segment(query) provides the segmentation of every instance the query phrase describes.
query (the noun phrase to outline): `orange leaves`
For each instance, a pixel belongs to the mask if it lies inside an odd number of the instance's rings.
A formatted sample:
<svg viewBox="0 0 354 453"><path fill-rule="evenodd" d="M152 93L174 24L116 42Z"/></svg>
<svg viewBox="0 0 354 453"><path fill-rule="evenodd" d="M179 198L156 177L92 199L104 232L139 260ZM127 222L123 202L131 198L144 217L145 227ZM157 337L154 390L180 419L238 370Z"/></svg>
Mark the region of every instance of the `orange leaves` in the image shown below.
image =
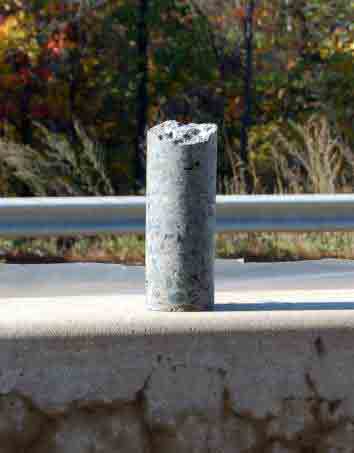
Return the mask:
<svg viewBox="0 0 354 453"><path fill-rule="evenodd" d="M240 20L244 20L246 16L246 11L244 7L237 7L232 11L232 15L236 18Z"/></svg>
<svg viewBox="0 0 354 453"><path fill-rule="evenodd" d="M58 40L54 38L50 40L49 40L46 46L47 50L54 56L59 56L61 53L63 49L63 47L64 46L60 45L59 40Z"/></svg>
<svg viewBox="0 0 354 453"><path fill-rule="evenodd" d="M221 24L225 21L226 17L223 15L218 15L212 18L213 22L220 25Z"/></svg>
<svg viewBox="0 0 354 453"><path fill-rule="evenodd" d="M45 9L48 14L53 15L63 14L70 13L76 13L79 8L79 4L78 2L74 2L70 3L66 1L59 1L53 2L53 1L49 3Z"/></svg>
<svg viewBox="0 0 354 453"><path fill-rule="evenodd" d="M286 65L286 69L289 70L290 70L296 67L297 61L293 59L289 59Z"/></svg>
<svg viewBox="0 0 354 453"><path fill-rule="evenodd" d="M5 90L12 90L24 85L28 83L30 79L30 75L29 71L23 70L20 71L12 74L5 74L0 77L0 87Z"/></svg>
<svg viewBox="0 0 354 453"><path fill-rule="evenodd" d="M29 60L28 54L35 60L36 47L31 35L32 29L32 20L22 11L6 16L0 16L0 64L2 65L7 63L10 57L11 59L15 70L23 66L23 61L17 61L18 58L26 58ZM26 77L23 73L22 77Z"/></svg>
<svg viewBox="0 0 354 453"><path fill-rule="evenodd" d="M36 74L39 79L45 82L49 81L53 79L53 74L51 70L47 67L46 66L42 66L38 68L36 68Z"/></svg>
<svg viewBox="0 0 354 453"><path fill-rule="evenodd" d="M0 16L0 37L3 38L7 38L10 33L18 26L18 19L14 16L10 16L6 17L4 16Z"/></svg>
<svg viewBox="0 0 354 453"><path fill-rule="evenodd" d="M24 11L20 11L15 14L5 15L0 15L0 39L9 40L7 39L16 40L22 40L26 38L26 33L25 26L26 22L30 23L30 19L27 16Z"/></svg>
<svg viewBox="0 0 354 453"><path fill-rule="evenodd" d="M252 20L258 24L256 25L263 25L263 21L267 18L272 16L273 12L268 8L264 7L256 7L253 13ZM238 8L234 8L232 12L232 16L241 21L245 20L246 16L246 8L244 7L236 7Z"/></svg>
<svg viewBox="0 0 354 453"><path fill-rule="evenodd" d="M66 25L62 30L54 32L47 43L46 48L49 53L56 57L58 57L62 54L65 49L71 49L76 47L76 43L70 39L71 31L70 25Z"/></svg>
<svg viewBox="0 0 354 453"><path fill-rule="evenodd" d="M225 114L227 119L231 121L233 120L237 120L242 116L244 108L244 101L242 97L238 96L234 97L231 97L228 101L228 103Z"/></svg>

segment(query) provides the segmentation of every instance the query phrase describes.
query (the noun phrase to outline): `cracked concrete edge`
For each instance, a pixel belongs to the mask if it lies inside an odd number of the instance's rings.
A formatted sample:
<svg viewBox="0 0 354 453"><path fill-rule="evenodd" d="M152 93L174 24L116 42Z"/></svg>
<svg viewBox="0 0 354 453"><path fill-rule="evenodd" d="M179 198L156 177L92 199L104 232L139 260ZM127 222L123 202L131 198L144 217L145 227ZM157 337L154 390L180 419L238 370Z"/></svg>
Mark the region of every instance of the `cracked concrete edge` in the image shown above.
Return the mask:
<svg viewBox="0 0 354 453"><path fill-rule="evenodd" d="M123 440L127 452L192 451L216 451L246 453L299 452L313 447L324 453L333 453L332 447L350 448L354 441L353 333L354 319L351 311L221 313L216 327L212 324L220 313L155 313L140 311L134 324L130 325L126 307L121 306L112 313L104 301L99 307L97 298L88 303L75 304L72 300L65 300L59 311L47 303L7 303L7 308L30 326L31 335L13 336L0 335L0 423L5 441L6 453L21 451L75 453L79 439L103 445L106 452L117 451L115 445ZM138 331L138 326L146 326L146 316L156 320L157 330ZM61 323L67 328L69 336L54 330ZM111 332L101 325L102 318L110 320ZM162 330L164 326L176 323L180 326L173 330ZM46 326L47 337L43 338L37 328ZM71 317L83 323L81 332ZM15 315L11 322L21 331L21 323L17 324ZM123 319L111 320L120 313ZM45 318L53 323L45 325ZM64 319L58 320L59 312Z"/></svg>
<svg viewBox="0 0 354 453"><path fill-rule="evenodd" d="M183 410L183 401L190 402L194 411L219 408L222 388L227 388L236 412L248 411L264 415L269 407L274 407L284 398L309 397L305 376L309 375L317 383L320 395L333 400L347 400L347 412L354 415L354 392L350 377L354 375L353 353L354 310L193 313L153 313L94 297L90 302L67 300L50 304L45 301L0 304L0 394L15 392L29 396L36 405L49 411L59 411L76 401L82 404L97 402L105 403L133 401L137 392L146 387L144 382L150 375L151 402L177 397L167 406L177 411ZM215 387L214 397L209 389Z"/></svg>
<svg viewBox="0 0 354 453"><path fill-rule="evenodd" d="M337 395L322 386L326 379L310 368L310 364L298 363L296 368L297 378L292 381L291 361L298 358L304 346L309 346L314 337L305 337L296 350L295 338L290 336L288 345L274 337L258 337L254 339L246 337L244 353L234 349L234 362L229 355L231 351L227 343L218 346L225 352L220 358L213 349L214 358L195 366L203 351L197 350L195 342L191 342L188 352L185 343L180 348L172 343L167 347L160 342L155 344L147 353L162 351L164 355L156 356L155 361L148 357L145 363L150 365L135 383L129 397L108 398L101 396L86 398L79 392L73 393L65 406L56 405L48 406L38 399L38 394L18 385L6 392L0 384L0 415L5 412L8 420L6 430L16 434L7 435L5 444L20 445L12 439L19 438L23 447L35 448L34 452L55 451L74 452L79 438L89 438L91 443L99 431L110 434L111 418L116 417L125 433L128 451L154 452L165 451L190 451L187 445L195 445L197 451L219 451L243 453L248 452L256 453L273 452L272 447L279 444L280 451L298 451L318 447L321 452L331 453L333 445L349 448L353 440L354 417L345 401L352 398L350 387L345 388L344 397L339 395L341 385L332 380L332 387L336 387ZM305 348L304 355L313 361L319 360L314 368L328 357L335 358L332 342L316 337L318 349L311 359ZM283 346L284 355L278 358L278 363L269 363L269 342ZM41 375L42 382L37 383L43 393L57 390L57 386L49 385L43 368ZM147 450L142 447L129 449L129 432L133 436L140 435ZM258 406L262 389L266 395L270 394L263 408ZM129 385L129 370L123 365L119 372L125 374L125 386ZM140 349L137 345L126 354L132 359ZM265 386L278 375L276 386ZM250 343L259 356L249 354ZM19 360L15 346L12 351L15 362ZM301 392L295 384L301 376ZM57 374L62 373L61 363L57 363ZM94 384L95 374L89 376L90 385ZM112 366L117 367L121 357L116 353L117 360ZM201 345L204 349L211 345L205 340ZM84 387L83 375L76 381ZM256 371L251 367L245 367L245 363L256 365ZM137 363L135 371L142 370L141 363ZM348 370L352 374L351 363L347 362ZM75 346L71 345L71 351L75 357ZM58 441L60 448L52 450ZM35 369L38 364L28 361ZM26 380L26 372L22 372L22 378ZM330 360L333 367L337 365L334 360ZM349 346L345 341L343 351ZM204 351L204 361L209 351ZM271 394L277 388L277 395ZM81 369L85 365L81 359ZM98 359L97 370L101 366ZM119 389L119 381L114 384ZM344 352L337 350L339 356ZM9 448L7 452L17 451Z"/></svg>
<svg viewBox="0 0 354 453"><path fill-rule="evenodd" d="M149 377L141 390L137 392L135 400L127 404L92 404L80 407L73 405L62 413L50 414L36 407L30 399L18 393L14 393L4 396L0 394L0 411L5 409L11 399L10 420L13 416L14 406L22 410L22 425L19 431L19 419L14 427L8 424L7 428L17 433L17 445L34 452L55 451L76 452L79 439L89 439L93 445L98 434L97 442L102 448L102 441L99 437L101 427L105 435L105 451L117 451L110 443L113 434L121 438L118 445L122 446L122 439L126 452L155 453L168 450L174 452L190 451L192 446L194 451L220 451L237 453L290 452L296 452L318 447L319 451L329 453L333 451L332 447L350 448L353 437L353 420L349 417L333 417L333 402L321 398L316 392L316 388L312 388L313 395L309 399L284 400L281 414L276 415L268 414L263 417L257 417L250 412L243 414L234 411L228 390L224 390L218 415L215 419L208 414L187 413L181 414L170 424L156 423L149 421L147 394ZM4 451L12 452L13 437L11 431L5 440ZM115 417L120 424L120 429L110 432L113 423L109 420ZM328 404L327 411L322 408Z"/></svg>

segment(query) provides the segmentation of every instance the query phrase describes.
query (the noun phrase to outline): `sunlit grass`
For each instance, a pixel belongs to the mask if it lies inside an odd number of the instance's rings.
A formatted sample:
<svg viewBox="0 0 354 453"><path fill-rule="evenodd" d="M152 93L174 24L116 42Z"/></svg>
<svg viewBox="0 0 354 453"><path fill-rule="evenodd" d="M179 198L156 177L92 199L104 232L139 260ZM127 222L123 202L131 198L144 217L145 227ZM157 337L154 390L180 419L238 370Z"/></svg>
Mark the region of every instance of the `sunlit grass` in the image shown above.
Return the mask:
<svg viewBox="0 0 354 453"><path fill-rule="evenodd" d="M354 233L339 233L259 233L219 235L217 239L217 255L220 257L231 258L243 258L247 261L277 261L300 260L328 258L354 259Z"/></svg>
<svg viewBox="0 0 354 453"><path fill-rule="evenodd" d="M234 234L221 234L216 236L216 254L218 258L242 258L246 261L283 261L316 259L327 258L354 259L354 233L240 233ZM144 235L129 234L125 235L106 235L91 237L83 237L65 238L0 240L0 262L71 262L75 261L94 262L104 262L134 264L143 264L145 257L145 240Z"/></svg>

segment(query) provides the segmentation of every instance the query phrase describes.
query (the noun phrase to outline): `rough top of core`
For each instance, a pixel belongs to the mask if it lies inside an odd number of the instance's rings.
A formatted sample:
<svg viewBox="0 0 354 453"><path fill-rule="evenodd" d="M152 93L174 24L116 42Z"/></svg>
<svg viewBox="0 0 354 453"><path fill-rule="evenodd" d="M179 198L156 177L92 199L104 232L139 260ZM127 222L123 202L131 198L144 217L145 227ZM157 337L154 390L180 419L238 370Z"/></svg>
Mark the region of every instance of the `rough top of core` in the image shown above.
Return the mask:
<svg viewBox="0 0 354 453"><path fill-rule="evenodd" d="M217 126L214 124L197 124L193 123L187 124L182 124L174 120L170 121L167 121L150 129L150 132L154 134L162 141L169 141L176 145L190 145L203 142L207 142L212 134L214 134L217 130Z"/></svg>

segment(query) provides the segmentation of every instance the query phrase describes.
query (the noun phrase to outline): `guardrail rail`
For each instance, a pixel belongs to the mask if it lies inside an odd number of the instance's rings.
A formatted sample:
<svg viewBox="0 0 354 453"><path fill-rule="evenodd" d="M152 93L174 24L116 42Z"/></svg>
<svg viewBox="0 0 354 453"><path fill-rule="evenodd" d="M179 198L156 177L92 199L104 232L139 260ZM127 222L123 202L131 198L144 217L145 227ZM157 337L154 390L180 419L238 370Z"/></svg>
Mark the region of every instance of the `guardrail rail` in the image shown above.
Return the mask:
<svg viewBox="0 0 354 453"><path fill-rule="evenodd" d="M22 237L79 235L92 235L104 233L145 233L145 196L118 196L116 197L68 197L0 198L0 237ZM216 232L262 232L341 231L354 231L354 194L333 195L220 195L216 197Z"/></svg>

